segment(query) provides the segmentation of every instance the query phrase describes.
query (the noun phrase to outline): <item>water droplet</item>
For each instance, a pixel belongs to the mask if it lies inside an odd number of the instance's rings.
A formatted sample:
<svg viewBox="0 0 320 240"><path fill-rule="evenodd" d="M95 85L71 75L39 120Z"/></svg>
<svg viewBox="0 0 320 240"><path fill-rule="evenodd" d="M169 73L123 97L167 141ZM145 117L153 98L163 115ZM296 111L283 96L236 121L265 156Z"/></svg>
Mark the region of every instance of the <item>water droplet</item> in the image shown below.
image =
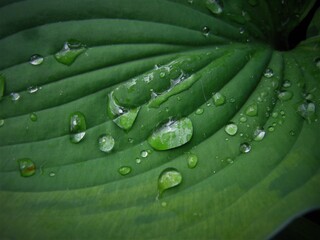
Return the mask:
<svg viewBox="0 0 320 240"><path fill-rule="evenodd" d="M141 150L140 156L144 158L146 158L148 155L148 151L144 150L142 152Z"/></svg>
<svg viewBox="0 0 320 240"><path fill-rule="evenodd" d="M84 138L86 129L86 123L85 116L80 112L75 112L71 114L69 120L70 139L70 141L73 143L78 143Z"/></svg>
<svg viewBox="0 0 320 240"><path fill-rule="evenodd" d="M31 121L35 122L36 120L37 122L37 114L35 113L31 113L29 116Z"/></svg>
<svg viewBox="0 0 320 240"><path fill-rule="evenodd" d="M239 117L241 118L239 119L241 123L245 123L247 120L248 119L244 116L241 116L243 117Z"/></svg>
<svg viewBox="0 0 320 240"><path fill-rule="evenodd" d="M310 103L314 98L313 94L309 93L306 93L304 96L306 101L307 99Z"/></svg>
<svg viewBox="0 0 320 240"><path fill-rule="evenodd" d="M230 98L229 102L231 103L235 103L236 102L235 98Z"/></svg>
<svg viewBox="0 0 320 240"><path fill-rule="evenodd" d="M12 101L18 101L20 98L20 94L18 93L11 93L10 96Z"/></svg>
<svg viewBox="0 0 320 240"><path fill-rule="evenodd" d="M223 5L221 0L207 0L206 2L206 6L213 14L218 15L222 13L223 11Z"/></svg>
<svg viewBox="0 0 320 240"><path fill-rule="evenodd" d="M309 123L313 122L315 120L316 116L315 112L316 110L315 104L312 102L307 101L300 104L297 109L298 114L300 115Z"/></svg>
<svg viewBox="0 0 320 240"><path fill-rule="evenodd" d="M271 132L272 132L276 129L272 126L270 126L269 128L268 126L268 131Z"/></svg>
<svg viewBox="0 0 320 240"><path fill-rule="evenodd" d="M245 29L242 27L240 27L239 32L240 34L244 34L245 33Z"/></svg>
<svg viewBox="0 0 320 240"><path fill-rule="evenodd" d="M49 175L51 177L55 177L57 175L53 172L50 172Z"/></svg>
<svg viewBox="0 0 320 240"><path fill-rule="evenodd" d="M33 94L31 93L35 93L40 89L36 86L31 86L27 88L28 93Z"/></svg>
<svg viewBox="0 0 320 240"><path fill-rule="evenodd" d="M165 72L160 72L159 76L161 77L159 78L163 78L167 75L166 74Z"/></svg>
<svg viewBox="0 0 320 240"><path fill-rule="evenodd" d="M227 158L225 161L230 164L232 164L234 162L232 158Z"/></svg>
<svg viewBox="0 0 320 240"><path fill-rule="evenodd" d="M214 94L213 97L213 102L215 106L220 106L224 104L225 104L226 99L225 96L218 92Z"/></svg>
<svg viewBox="0 0 320 240"><path fill-rule="evenodd" d="M287 101L291 99L292 99L293 95L293 93L289 91L282 91L284 92L280 92L278 95L278 99L281 101Z"/></svg>
<svg viewBox="0 0 320 240"><path fill-rule="evenodd" d="M76 58L84 52L85 52L86 48L85 45L80 42L80 41L72 39L65 42L63 47L60 51L55 54L55 59L59 62L66 65L70 66L76 59Z"/></svg>
<svg viewBox="0 0 320 240"><path fill-rule="evenodd" d="M188 153L187 160L188 167L191 168L191 169L196 167L198 163L198 159L197 155L196 155L192 153Z"/></svg>
<svg viewBox="0 0 320 240"><path fill-rule="evenodd" d="M128 142L131 143L135 142L134 141L133 138L128 138Z"/></svg>
<svg viewBox="0 0 320 240"><path fill-rule="evenodd" d="M316 58L315 60L316 68L317 66L320 70L320 57Z"/></svg>
<svg viewBox="0 0 320 240"><path fill-rule="evenodd" d="M109 134L105 134L105 135L100 136L98 140L99 148L102 152L110 153L109 152L114 148L115 142L114 138Z"/></svg>
<svg viewBox="0 0 320 240"><path fill-rule="evenodd" d="M249 106L248 106L245 112L246 115L252 117L257 115L258 111L258 106L257 104L253 104Z"/></svg>
<svg viewBox="0 0 320 240"><path fill-rule="evenodd" d="M206 26L202 28L202 32L205 37L209 36L210 29L208 29L210 28Z"/></svg>
<svg viewBox="0 0 320 240"><path fill-rule="evenodd" d="M5 80L4 75L3 77L0 73L0 100L1 100L4 94L5 86Z"/></svg>
<svg viewBox="0 0 320 240"><path fill-rule="evenodd" d="M278 112L273 112L272 115L273 118L277 118L278 116Z"/></svg>
<svg viewBox="0 0 320 240"><path fill-rule="evenodd" d="M291 81L289 80L285 80L282 86L284 87L282 88L287 88L291 87Z"/></svg>
<svg viewBox="0 0 320 240"><path fill-rule="evenodd" d="M292 136L295 136L295 131L291 130L289 134Z"/></svg>
<svg viewBox="0 0 320 240"><path fill-rule="evenodd" d="M267 68L264 73L264 77L268 78L272 78L274 74L272 69L268 68Z"/></svg>
<svg viewBox="0 0 320 240"><path fill-rule="evenodd" d="M162 207L166 207L167 206L167 202L163 201L162 203L161 201L161 205Z"/></svg>
<svg viewBox="0 0 320 240"><path fill-rule="evenodd" d="M159 176L158 181L158 189L159 195L158 193L158 198L161 197L162 193L166 190L177 186L182 183L182 176L180 172L177 169L173 168L168 168L164 170L163 170Z"/></svg>
<svg viewBox="0 0 320 240"><path fill-rule="evenodd" d="M248 2L247 0L248 4L254 7L258 5L258 0L248 0Z"/></svg>
<svg viewBox="0 0 320 240"><path fill-rule="evenodd" d="M135 160L137 164L140 164L141 163L141 159L140 158L136 158Z"/></svg>
<svg viewBox="0 0 320 240"><path fill-rule="evenodd" d="M128 174L132 171L131 167L127 166L123 166L118 169L119 174L123 175L124 176Z"/></svg>
<svg viewBox="0 0 320 240"><path fill-rule="evenodd" d="M254 131L253 137L255 141L262 141L265 136L266 133L264 129L258 128Z"/></svg>
<svg viewBox="0 0 320 240"><path fill-rule="evenodd" d="M249 153L251 150L251 145L248 143L242 143L240 146L240 152L243 153Z"/></svg>
<svg viewBox="0 0 320 240"><path fill-rule="evenodd" d="M229 124L225 126L225 131L228 135L233 136L237 133L238 129L238 126L234 123L229 123Z"/></svg>
<svg viewBox="0 0 320 240"><path fill-rule="evenodd" d="M0 119L0 127L2 127L3 126L5 121L3 120L5 119Z"/></svg>
<svg viewBox="0 0 320 240"><path fill-rule="evenodd" d="M19 168L21 176L26 177L28 177L34 175L36 171L36 167L34 163L31 159L27 158L25 158L17 160L18 164L19 164Z"/></svg>
<svg viewBox="0 0 320 240"><path fill-rule="evenodd" d="M193 133L193 126L191 120L188 118L183 118L175 121L171 120L161 126L161 127L154 131L152 135L148 138L148 142L154 149L159 150L166 150L178 147L183 145L190 141L192 137Z"/></svg>
<svg viewBox="0 0 320 240"><path fill-rule="evenodd" d="M196 110L195 114L198 115L199 115L203 114L204 110L203 108L200 108Z"/></svg>
<svg viewBox="0 0 320 240"><path fill-rule="evenodd" d="M42 64L44 60L43 56L42 56L38 54L35 54L31 56L29 62L30 64L36 66Z"/></svg>

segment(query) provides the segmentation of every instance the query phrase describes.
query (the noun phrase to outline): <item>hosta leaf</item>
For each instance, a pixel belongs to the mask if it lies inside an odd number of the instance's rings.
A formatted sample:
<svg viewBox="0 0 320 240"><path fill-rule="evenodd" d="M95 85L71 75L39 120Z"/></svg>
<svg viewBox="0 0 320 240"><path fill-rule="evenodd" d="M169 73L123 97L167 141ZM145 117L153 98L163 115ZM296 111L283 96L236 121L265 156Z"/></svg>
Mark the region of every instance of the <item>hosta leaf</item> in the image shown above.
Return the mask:
<svg viewBox="0 0 320 240"><path fill-rule="evenodd" d="M6 239L248 239L269 238L296 216L320 206L320 172L319 125L320 37L317 28L318 10L308 30L309 38L290 51L276 50L287 44L288 36L310 11L316 1L208 0L93 0L77 1L7 0L0 3L0 210L0 237Z"/></svg>

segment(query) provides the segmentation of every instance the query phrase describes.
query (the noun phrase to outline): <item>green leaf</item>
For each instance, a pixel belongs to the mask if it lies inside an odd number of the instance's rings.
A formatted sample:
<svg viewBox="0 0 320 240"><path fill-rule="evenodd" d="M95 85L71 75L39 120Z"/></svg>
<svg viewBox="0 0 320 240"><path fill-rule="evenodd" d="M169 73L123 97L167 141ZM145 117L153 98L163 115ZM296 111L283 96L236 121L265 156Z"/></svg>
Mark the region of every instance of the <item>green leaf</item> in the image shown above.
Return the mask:
<svg viewBox="0 0 320 240"><path fill-rule="evenodd" d="M0 160L0 237L4 239L237 239L260 239L271 237L294 218L309 210L320 207L320 123L319 119L320 89L320 32L312 30L316 25L317 13L308 31L309 38L290 51L278 47L287 45L289 35L310 11L316 1L206 0L91 0L80 1L4 0L0 4ZM75 144L71 142L73 136L80 133L82 138Z"/></svg>

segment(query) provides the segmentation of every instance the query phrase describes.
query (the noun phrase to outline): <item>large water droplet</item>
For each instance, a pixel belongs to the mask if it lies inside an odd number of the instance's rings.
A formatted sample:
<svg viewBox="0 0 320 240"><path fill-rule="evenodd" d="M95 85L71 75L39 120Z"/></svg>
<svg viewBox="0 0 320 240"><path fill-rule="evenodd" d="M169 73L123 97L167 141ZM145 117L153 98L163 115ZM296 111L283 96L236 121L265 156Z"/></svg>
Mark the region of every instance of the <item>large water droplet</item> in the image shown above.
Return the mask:
<svg viewBox="0 0 320 240"><path fill-rule="evenodd" d="M225 104L226 100L226 97L219 92L218 92L214 94L213 97L213 102L215 106L220 106L224 104Z"/></svg>
<svg viewBox="0 0 320 240"><path fill-rule="evenodd" d="M131 167L127 166L123 166L118 169L119 174L123 175L124 176L128 174L132 171Z"/></svg>
<svg viewBox="0 0 320 240"><path fill-rule="evenodd" d="M266 133L264 129L260 128L257 128L254 132L253 136L255 141L262 141L265 136Z"/></svg>
<svg viewBox="0 0 320 240"><path fill-rule="evenodd" d="M228 135L233 136L237 133L238 129L238 126L234 123L229 123L229 124L225 126L225 131Z"/></svg>
<svg viewBox="0 0 320 240"><path fill-rule="evenodd" d="M312 102L307 101L305 102L304 102L299 105L298 106L297 111L299 115L300 115L309 123L313 122L316 118L316 107L314 103Z"/></svg>
<svg viewBox="0 0 320 240"><path fill-rule="evenodd" d="M196 110L195 114L198 115L199 115L203 114L204 110L203 108L200 108Z"/></svg>
<svg viewBox="0 0 320 240"><path fill-rule="evenodd" d="M243 143L241 144L239 149L241 153L249 153L251 150L251 145L248 143Z"/></svg>
<svg viewBox="0 0 320 240"><path fill-rule="evenodd" d="M19 165L19 168L21 176L26 177L28 177L34 175L36 171L36 167L34 163L31 159L27 158L22 158L24 159L18 159L17 161Z"/></svg>
<svg viewBox="0 0 320 240"><path fill-rule="evenodd" d="M5 119L0 119L0 127L2 127L3 126L5 121L3 120Z"/></svg>
<svg viewBox="0 0 320 240"><path fill-rule="evenodd" d="M86 123L85 116L80 112L75 112L71 114L69 119L70 141L73 143L78 143L84 138L86 129Z"/></svg>
<svg viewBox="0 0 320 240"><path fill-rule="evenodd" d="M35 66L39 65L43 63L44 59L41 55L37 54L35 54L31 56L29 62L30 64Z"/></svg>
<svg viewBox="0 0 320 240"><path fill-rule="evenodd" d="M293 96L293 93L289 91L283 91L278 94L278 99L281 101L286 101L290 100Z"/></svg>
<svg viewBox="0 0 320 240"><path fill-rule="evenodd" d="M75 61L77 57L83 53L86 49L85 45L80 42L80 41L72 39L65 42L63 47L60 51L55 54L55 59L59 62L66 65L70 65Z"/></svg>
<svg viewBox="0 0 320 240"><path fill-rule="evenodd" d="M267 68L264 73L264 77L268 78L272 78L274 74L272 69L271 68Z"/></svg>
<svg viewBox="0 0 320 240"><path fill-rule="evenodd" d="M221 0L207 0L206 2L206 6L213 14L218 15L222 13L223 11L223 5Z"/></svg>
<svg viewBox="0 0 320 240"><path fill-rule="evenodd" d="M37 122L38 117L37 119L37 114L35 113L31 113L29 116L31 121L35 122L36 120Z"/></svg>
<svg viewBox="0 0 320 240"><path fill-rule="evenodd" d="M18 93L14 93L14 92L10 94L11 100L14 101L18 101L20 98L20 94Z"/></svg>
<svg viewBox="0 0 320 240"><path fill-rule="evenodd" d="M1 100L4 94L5 86L5 80L4 75L3 77L0 73L0 100Z"/></svg>
<svg viewBox="0 0 320 240"><path fill-rule="evenodd" d="M141 150L140 156L144 158L146 158L148 155L148 151L144 150L142 152Z"/></svg>
<svg viewBox="0 0 320 240"><path fill-rule="evenodd" d="M258 105L256 104L252 104L246 108L245 114L248 116L252 117L257 115L258 113Z"/></svg>
<svg viewBox="0 0 320 240"><path fill-rule="evenodd" d="M98 140L99 148L102 152L106 152L107 153L109 152L114 148L115 142L114 138L109 134L105 134L105 135L100 136Z"/></svg>
<svg viewBox="0 0 320 240"><path fill-rule="evenodd" d="M35 93L40 89L36 86L31 86L27 88L28 93L33 94L31 93Z"/></svg>
<svg viewBox="0 0 320 240"><path fill-rule="evenodd" d="M192 153L188 153L187 160L188 167L191 168L191 169L196 167L198 163L198 159L197 155L196 155Z"/></svg>
<svg viewBox="0 0 320 240"><path fill-rule="evenodd" d="M161 127L154 131L152 135L148 138L148 142L154 149L159 150L166 150L178 147L183 145L190 141L192 137L193 133L193 126L191 120L188 118L184 118L174 121L171 120L163 125Z"/></svg>
<svg viewBox="0 0 320 240"><path fill-rule="evenodd" d="M177 169L173 168L168 168L164 170L163 170L160 175L158 179L158 193L159 191L158 197L161 197L162 193L166 190L177 186L182 183L182 176L180 172Z"/></svg>

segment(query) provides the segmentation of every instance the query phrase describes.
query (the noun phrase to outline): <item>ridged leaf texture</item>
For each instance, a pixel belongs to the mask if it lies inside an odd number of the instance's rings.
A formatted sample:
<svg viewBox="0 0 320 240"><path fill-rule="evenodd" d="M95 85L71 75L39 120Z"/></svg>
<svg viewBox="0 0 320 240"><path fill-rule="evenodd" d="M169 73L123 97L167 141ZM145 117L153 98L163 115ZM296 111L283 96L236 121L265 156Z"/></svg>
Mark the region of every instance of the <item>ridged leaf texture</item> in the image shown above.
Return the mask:
<svg viewBox="0 0 320 240"><path fill-rule="evenodd" d="M4 92L0 102L0 235L2 239L258 239L270 237L293 218L320 205L320 137L319 104L320 59L319 10L308 31L309 38L290 51L276 50L308 13L315 1L209 0L88 0L50 1L36 0L14 1L5 0L0 2L0 86L0 94ZM180 127L178 134L189 134L182 139L175 133L165 133L166 142L161 142L156 134L164 132L163 127ZM44 58L40 65L32 65L28 61L36 53ZM69 48L76 47L68 59L64 54L64 43L71 40ZM78 112L80 121L75 123L70 134L71 115ZM27 176L23 176L18 163L19 159L29 159L23 171ZM101 141L112 141L100 151Z"/></svg>

